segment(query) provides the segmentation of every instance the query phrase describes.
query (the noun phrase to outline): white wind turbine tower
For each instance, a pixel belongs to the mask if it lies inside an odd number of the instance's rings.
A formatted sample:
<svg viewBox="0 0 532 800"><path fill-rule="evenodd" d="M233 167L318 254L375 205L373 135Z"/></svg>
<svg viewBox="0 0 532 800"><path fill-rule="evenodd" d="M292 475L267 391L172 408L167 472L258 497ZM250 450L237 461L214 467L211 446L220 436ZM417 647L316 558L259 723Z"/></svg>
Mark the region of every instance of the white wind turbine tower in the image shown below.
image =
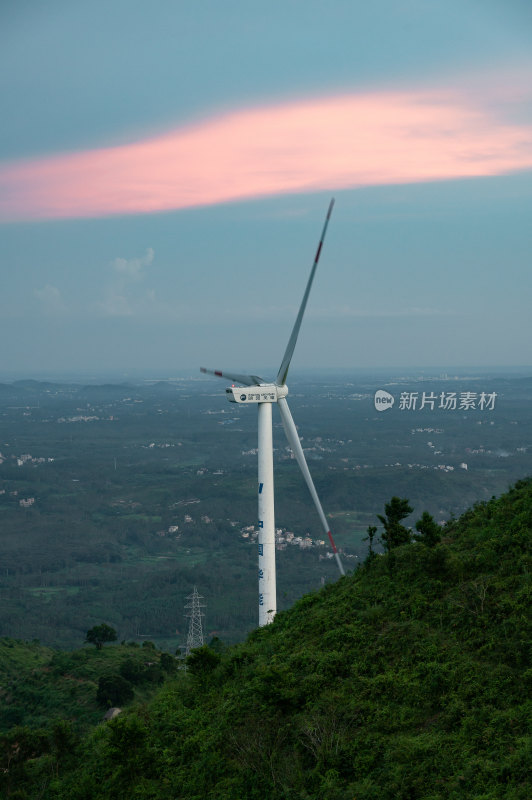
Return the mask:
<svg viewBox="0 0 532 800"><path fill-rule="evenodd" d="M286 398L288 391L286 380L323 244L334 203L334 198L330 203L314 261L295 323L275 382L268 382L255 375L243 375L201 368L202 372L228 379L249 388L231 386L226 391L229 401L244 404L255 403L258 408L258 514L259 536L259 627L273 621L276 611L275 530L274 509L273 449L272 434L272 404L277 403L287 439L305 479L325 532L328 536L341 574L345 574L343 566L306 462L302 446Z"/></svg>

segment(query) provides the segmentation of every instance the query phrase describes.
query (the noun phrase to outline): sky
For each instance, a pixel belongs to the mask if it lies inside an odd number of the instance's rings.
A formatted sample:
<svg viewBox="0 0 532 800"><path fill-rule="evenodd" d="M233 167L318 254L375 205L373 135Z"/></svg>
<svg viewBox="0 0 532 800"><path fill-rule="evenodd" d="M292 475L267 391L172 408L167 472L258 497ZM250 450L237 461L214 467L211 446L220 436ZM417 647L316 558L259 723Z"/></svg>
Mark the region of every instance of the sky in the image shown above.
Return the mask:
<svg viewBox="0 0 532 800"><path fill-rule="evenodd" d="M178 0L46 0L5 0L0 6L0 333L0 379L66 373L123 377L141 373L169 377L204 366L271 377L277 372L300 303L331 196L336 201L291 369L531 366L532 122L532 4L527 0L327 0L272 0L266 5L235 0L190 2Z"/></svg>

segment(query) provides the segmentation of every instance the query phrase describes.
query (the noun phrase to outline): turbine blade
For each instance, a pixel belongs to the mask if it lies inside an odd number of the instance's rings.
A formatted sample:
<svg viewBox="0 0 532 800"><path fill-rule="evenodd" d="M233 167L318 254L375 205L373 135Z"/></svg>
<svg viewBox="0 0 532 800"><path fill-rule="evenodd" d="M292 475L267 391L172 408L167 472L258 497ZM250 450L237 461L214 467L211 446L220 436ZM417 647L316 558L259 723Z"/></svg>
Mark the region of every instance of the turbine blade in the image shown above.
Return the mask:
<svg viewBox="0 0 532 800"><path fill-rule="evenodd" d="M285 385L289 367L297 341L303 317L319 260L327 228L334 204L334 197L330 202L322 232L311 271L300 308L279 370L276 380L277 385Z"/></svg>
<svg viewBox="0 0 532 800"><path fill-rule="evenodd" d="M218 370L213 370L202 367L199 369L203 373L216 376L248 386L259 385L264 382L260 377L249 375L241 375Z"/></svg>
<svg viewBox="0 0 532 800"><path fill-rule="evenodd" d="M341 576L346 574L331 533L330 529L308 468L297 430L287 403L286 398L278 398L278 405L284 429L290 446L302 472L313 500L325 532L326 532L332 547Z"/></svg>

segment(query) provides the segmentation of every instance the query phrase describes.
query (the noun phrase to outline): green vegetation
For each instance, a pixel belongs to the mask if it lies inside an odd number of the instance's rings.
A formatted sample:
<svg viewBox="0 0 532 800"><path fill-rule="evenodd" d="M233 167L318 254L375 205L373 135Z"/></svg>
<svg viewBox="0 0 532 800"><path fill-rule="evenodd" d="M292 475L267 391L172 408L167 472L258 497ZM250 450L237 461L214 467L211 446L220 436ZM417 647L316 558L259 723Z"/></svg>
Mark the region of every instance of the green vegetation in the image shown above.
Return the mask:
<svg viewBox="0 0 532 800"><path fill-rule="evenodd" d="M45 730L33 727L9 732L3 739L4 766L0 774L6 796L47 800L178 800L387 800L529 800L529 754L527 734L530 715L527 686L531 673L528 615L532 508L532 481L521 481L503 497L478 504L442 530L441 541L432 541L430 524L417 530L430 541L411 541L370 558L352 574L304 598L277 616L272 625L252 632L246 642L229 648L207 646L190 655L187 671L171 676L149 702L135 706L78 740L63 719ZM134 656L152 649L113 646L80 651L87 658L123 658L118 673L132 684L137 668Z"/></svg>
<svg viewBox="0 0 532 800"><path fill-rule="evenodd" d="M411 533L409 529L400 523L412 513L413 509L406 498L401 498L394 496L389 503L385 503L385 515L377 515L384 528L381 538L384 549L388 552L394 548L409 542L411 538Z"/></svg>
<svg viewBox="0 0 532 800"><path fill-rule="evenodd" d="M105 623L95 626L88 631L87 632L85 640L88 643L94 644L98 650L101 650L104 643L109 642L116 641L117 637L116 630Z"/></svg>
<svg viewBox="0 0 532 800"><path fill-rule="evenodd" d="M439 527L435 522L432 516L426 511L424 511L422 517L417 521L415 527L417 532L415 535L416 540L430 547L435 546L441 539L441 532Z"/></svg>
<svg viewBox="0 0 532 800"><path fill-rule="evenodd" d="M77 732L82 732L102 719L101 704L103 697L98 698L99 681L121 676L134 690L135 699L144 701L160 684L164 676L173 672L177 663L175 658L152 647L140 647L134 642L99 649L87 647L71 652L57 651L42 646L37 642L27 643L9 639L0 639L0 732L4 733L16 726L44 727L54 720L68 720Z"/></svg>

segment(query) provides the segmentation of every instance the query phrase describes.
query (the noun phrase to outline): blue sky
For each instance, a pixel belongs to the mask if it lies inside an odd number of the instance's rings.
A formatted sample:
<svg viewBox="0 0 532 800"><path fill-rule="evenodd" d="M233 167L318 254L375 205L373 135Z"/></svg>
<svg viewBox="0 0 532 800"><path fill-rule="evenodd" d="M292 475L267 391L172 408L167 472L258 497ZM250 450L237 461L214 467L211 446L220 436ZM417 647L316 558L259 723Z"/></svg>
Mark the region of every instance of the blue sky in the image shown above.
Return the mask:
<svg viewBox="0 0 532 800"><path fill-rule="evenodd" d="M336 196L336 206L292 367L530 365L532 153L532 6L527 2L425 2L271 2L267 5L241 2L53 2L5 2L0 9L0 102L4 113L0 141L0 256L0 334L4 343L0 373L159 371L166 376L201 365L247 371L278 367L297 311L330 197ZM93 163L103 164L92 181ZM125 171L116 164L127 155Z"/></svg>

